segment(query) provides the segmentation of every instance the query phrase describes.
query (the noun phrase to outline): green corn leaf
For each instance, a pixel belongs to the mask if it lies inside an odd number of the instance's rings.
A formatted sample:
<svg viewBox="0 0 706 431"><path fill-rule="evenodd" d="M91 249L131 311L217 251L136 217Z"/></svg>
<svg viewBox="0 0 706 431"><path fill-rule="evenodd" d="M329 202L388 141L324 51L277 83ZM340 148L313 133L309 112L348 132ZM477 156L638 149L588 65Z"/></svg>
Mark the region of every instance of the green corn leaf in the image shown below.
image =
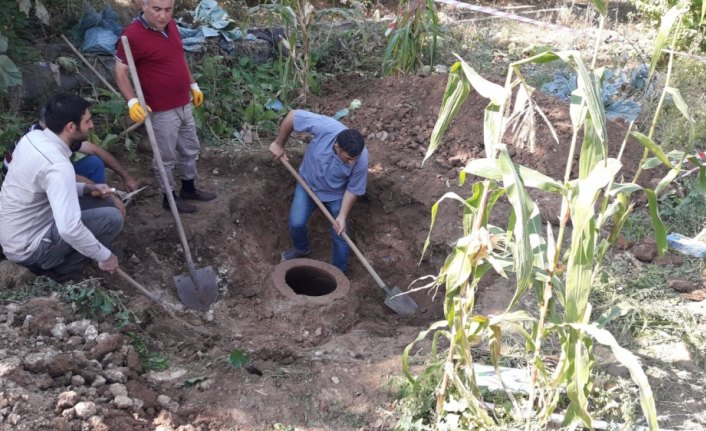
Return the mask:
<svg viewBox="0 0 706 431"><path fill-rule="evenodd" d="M601 15L606 16L607 14L607 0L606 1L602 0L591 0L593 5L594 5Z"/></svg>
<svg viewBox="0 0 706 431"><path fill-rule="evenodd" d="M494 158L496 146L501 142L501 140L503 117L501 106L496 104L491 103L484 109L484 147L487 157Z"/></svg>
<svg viewBox="0 0 706 431"><path fill-rule="evenodd" d="M446 289L452 289L466 282L469 278L473 269L472 263L466 248L456 247L449 257L445 266L445 271Z"/></svg>
<svg viewBox="0 0 706 431"><path fill-rule="evenodd" d="M675 25L680 20L684 10L674 5L667 13L663 15L659 31L655 40L650 69L648 76L648 81L650 81L662 54L662 51L668 43L669 37Z"/></svg>
<svg viewBox="0 0 706 431"><path fill-rule="evenodd" d="M658 166L662 166L662 162L659 158L655 157L650 157L642 164L642 168L643 170L647 170L652 169Z"/></svg>
<svg viewBox="0 0 706 431"><path fill-rule="evenodd" d="M574 132L578 131L582 127L584 123L587 112L584 102L583 91L577 88L578 89L573 90L570 97L570 116Z"/></svg>
<svg viewBox="0 0 706 431"><path fill-rule="evenodd" d="M548 50L549 51L544 51L530 57L523 59L517 61L510 64L510 67L515 68L522 65L531 63L536 64L544 64L555 61L561 59L554 51Z"/></svg>
<svg viewBox="0 0 706 431"><path fill-rule="evenodd" d="M526 187L537 188L544 191L558 193L565 195L567 191L562 184L548 176L538 171L526 167L522 165L513 164ZM481 158L483 159L475 159L470 161L463 170L463 172L496 181L502 181L502 172L498 159Z"/></svg>
<svg viewBox="0 0 706 431"><path fill-rule="evenodd" d="M530 234L527 229L532 212L533 204L512 162L505 146L501 146L499 157L500 167L503 174L503 185L506 191L508 199L512 206L517 220L514 226L513 233L514 238L512 255L514 259L517 282L517 288L513 297L508 306L508 310L512 308L530 285L533 277L532 272L534 258L530 238Z"/></svg>
<svg viewBox="0 0 706 431"><path fill-rule="evenodd" d="M579 163L579 178L585 178L593 169L599 161L605 159L605 148L597 137L595 125L589 113L585 116L584 139L581 148Z"/></svg>
<svg viewBox="0 0 706 431"><path fill-rule="evenodd" d="M607 310L603 313L595 320L595 324L599 327L604 327L610 322L618 318L623 317L636 311L636 308L627 302L621 302Z"/></svg>
<svg viewBox="0 0 706 431"><path fill-rule="evenodd" d="M470 82L466 79L461 67L461 63L457 62L451 68L439 115L431 135L430 143L422 163L424 163L434 152L440 143L441 139L470 93L471 87Z"/></svg>
<svg viewBox="0 0 706 431"><path fill-rule="evenodd" d="M660 181L655 189L655 194L660 195L662 191L672 183L679 173L679 169L671 169Z"/></svg>
<svg viewBox="0 0 706 431"><path fill-rule="evenodd" d="M464 199L457 194L452 192L449 192L445 194L432 205L431 214L431 219L429 231L425 241L420 259L420 263L423 258L427 249L430 244L430 239L432 230L435 223L436 218L438 211L439 204L443 201L447 199L451 199L456 200L460 202L464 205L464 209L466 209L473 213L476 213L476 208L472 206Z"/></svg>
<svg viewBox="0 0 706 431"><path fill-rule="evenodd" d="M693 125L695 121L691 115L688 106L683 99L680 93L679 89L669 86L664 89L667 94L671 95L675 105L689 123L691 125Z"/></svg>
<svg viewBox="0 0 706 431"><path fill-rule="evenodd" d="M587 69L579 52L577 51L561 51L556 54L563 60L574 68L577 73L577 82L578 88L585 104L591 116L597 139L605 146L607 142L606 120L604 105L600 93L599 83L595 76ZM572 98L572 106L574 105L573 96Z"/></svg>
<svg viewBox="0 0 706 431"><path fill-rule="evenodd" d="M584 314L587 306L593 275L593 265L596 242L595 213L595 204L599 190L607 186L622 166L620 162L615 159L609 159L604 162L599 162L590 174L585 178L573 182L578 193L571 200L571 220L574 228L572 234L572 246L568 251L568 256L565 287L566 291L565 306L566 322L577 322Z"/></svg>
<svg viewBox="0 0 706 431"><path fill-rule="evenodd" d="M649 189L644 189L645 193L647 197L648 201L649 212L654 230L655 239L657 246L659 255L663 256L667 249L667 235L666 228L660 217L657 199L655 192Z"/></svg>
<svg viewBox="0 0 706 431"><path fill-rule="evenodd" d="M671 169L674 169L674 167L666 155L658 145L651 139L647 136L639 132L632 132L632 135L646 148L650 151L665 165Z"/></svg>
<svg viewBox="0 0 706 431"><path fill-rule="evenodd" d="M493 105L502 105L506 102L508 95L504 87L487 80L480 75L458 55L454 54L455 57L460 61L463 72L466 78L470 83L474 90L478 92L482 96L490 100Z"/></svg>
<svg viewBox="0 0 706 431"><path fill-rule="evenodd" d="M417 385L417 379L411 372L409 365L409 355L411 351L417 343L425 339L429 333L440 331L442 328L448 328L448 324L446 320L438 321L430 325L428 329L420 332L419 333L414 341L407 345L403 351L402 358L402 362L403 372L407 378L412 384ZM446 333L450 338L450 334L446 331L441 331Z"/></svg>
<svg viewBox="0 0 706 431"><path fill-rule="evenodd" d="M575 419L580 419L586 427L591 428L592 419L587 409L588 405L588 400L585 392L590 376L590 362L589 354L581 338L576 337L573 348L573 352L571 364L573 369L570 382L567 386L567 394L571 401L569 408L570 414L566 415L563 425L568 427ZM573 341L574 335L571 342Z"/></svg>
<svg viewBox="0 0 706 431"><path fill-rule="evenodd" d="M623 193L630 194L636 191L642 190L642 187L637 184L633 183L613 183L610 189L607 193L608 196L615 196L618 194Z"/></svg>
<svg viewBox="0 0 706 431"><path fill-rule="evenodd" d="M600 344L610 347L615 358L629 370L632 380L637 384L640 389L640 402L642 409L650 430L658 430L657 414L653 394L647 377L640 365L638 358L625 348L621 347L610 332L595 325L595 324L581 326L580 328L596 340Z"/></svg>

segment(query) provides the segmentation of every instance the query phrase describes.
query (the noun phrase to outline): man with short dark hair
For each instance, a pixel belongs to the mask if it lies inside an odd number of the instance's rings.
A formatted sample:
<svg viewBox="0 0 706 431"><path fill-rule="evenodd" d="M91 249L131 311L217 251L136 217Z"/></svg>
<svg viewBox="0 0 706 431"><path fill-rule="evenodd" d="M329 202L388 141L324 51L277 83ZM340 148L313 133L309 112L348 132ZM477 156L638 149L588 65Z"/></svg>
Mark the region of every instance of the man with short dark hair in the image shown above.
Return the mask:
<svg viewBox="0 0 706 431"><path fill-rule="evenodd" d="M346 229L347 218L358 196L364 195L367 181L368 153L363 137L357 130L348 128L333 118L301 110L296 110L288 113L282 122L276 140L268 147L276 159L287 158L284 147L288 138L293 131L311 133L312 139L308 146L299 173L329 211L336 221L336 225L330 227L333 242L332 263L344 273L347 269L349 254L349 246L341 235ZM281 259L286 260L303 257L310 253L310 245L307 232L308 219L316 207L315 203L302 187L297 183L289 217L289 228L294 248L283 251Z"/></svg>
<svg viewBox="0 0 706 431"><path fill-rule="evenodd" d="M116 158L105 149L86 140L86 141L73 143L70 149L72 152L71 159L76 175L76 181L81 183L92 184L101 184L106 182L106 167L108 167L120 176L127 190L131 192L137 190L138 184ZM14 144L5 154L2 169L3 176L7 176L12 160L12 154L16 147ZM27 132L46 129L45 113L46 107L41 109L39 121L31 126ZM124 218L126 215L125 205L118 196L112 195L112 203L119 209ZM77 160L75 154L80 153L84 156ZM87 200L81 200L80 203L85 204ZM104 202L101 206L105 206Z"/></svg>
<svg viewBox="0 0 706 431"><path fill-rule="evenodd" d="M128 102L129 116L135 122L144 121L147 115L151 115L151 121L159 150L168 177L165 185L155 159L153 163L156 178L163 194L163 208L169 209L166 193L173 193L178 213L194 213L198 208L186 201L209 201L216 198L216 194L199 189L195 185L197 174L196 162L200 148L193 113L193 107L198 107L204 102L204 97L191 73L185 58L182 42L175 22L172 18L174 0L142 0L142 13L124 29L123 35L127 36L149 113L139 103L130 78L129 66L122 42L118 41L115 66L115 80L122 94ZM181 181L181 191L177 197L175 190L175 183L172 172L176 166ZM193 97L193 106L189 101Z"/></svg>
<svg viewBox="0 0 706 431"><path fill-rule="evenodd" d="M96 260L101 270L112 272L118 268L118 258L103 244L109 244L123 228L123 218L119 210L112 205L102 206L82 211L79 202L79 195L105 199L112 194L107 184L91 184L77 183L73 166L70 159L72 145L84 141L93 125L88 101L76 95L58 94L49 101L46 111L46 130L33 130L22 138L13 154L13 162L0 191L0 244L6 257L36 273L46 275L60 282L78 278L85 263L90 259Z"/></svg>

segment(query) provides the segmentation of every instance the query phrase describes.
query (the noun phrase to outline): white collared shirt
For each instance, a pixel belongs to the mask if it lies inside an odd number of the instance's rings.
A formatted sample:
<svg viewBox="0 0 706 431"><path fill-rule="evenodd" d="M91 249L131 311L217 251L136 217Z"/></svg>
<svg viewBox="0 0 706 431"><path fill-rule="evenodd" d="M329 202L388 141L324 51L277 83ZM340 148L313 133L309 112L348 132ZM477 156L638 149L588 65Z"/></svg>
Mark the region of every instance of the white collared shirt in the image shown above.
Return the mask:
<svg viewBox="0 0 706 431"><path fill-rule="evenodd" d="M11 261L20 262L28 260L54 222L62 239L77 251L97 261L104 261L110 257L111 252L101 244L82 222L78 196L83 194L84 184L75 182L75 172L70 160L71 151L61 138L50 130L33 130L22 138L13 154L12 168L3 182L0 192L0 244L6 257Z"/></svg>

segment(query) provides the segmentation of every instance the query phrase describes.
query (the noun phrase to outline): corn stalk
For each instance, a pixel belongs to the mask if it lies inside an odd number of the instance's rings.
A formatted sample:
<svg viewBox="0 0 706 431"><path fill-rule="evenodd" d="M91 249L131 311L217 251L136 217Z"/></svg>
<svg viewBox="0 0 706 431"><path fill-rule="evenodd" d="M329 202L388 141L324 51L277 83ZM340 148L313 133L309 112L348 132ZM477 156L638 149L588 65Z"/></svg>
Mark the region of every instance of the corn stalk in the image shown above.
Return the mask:
<svg viewBox="0 0 706 431"><path fill-rule="evenodd" d="M472 185L469 199L449 192L433 205L430 230L422 254L427 251L439 204L452 198L463 205L463 232L432 283L433 288L445 287L444 308L445 320L434 323L406 348L403 354L403 370L412 384L419 384L421 376L429 377L431 368L444 370L436 390L436 427L443 428L454 422L461 428L489 428L498 424L490 413L473 371L474 359L471 348L479 340L488 340L491 361L500 379L499 364L502 335L510 329L526 342L528 371L531 378L531 392L522 398L506 389L513 422L545 426L559 407L560 394L565 392L569 400L562 426L592 428L593 419L588 400L593 382L594 342L608 346L620 362L630 370L631 377L640 390L640 404L650 429L658 429L654 399L646 376L635 356L620 346L604 326L622 312L611 310L600 316L593 316L589 296L606 252L615 240L632 206L630 196L643 188L635 183L620 183L621 160L608 156L607 126L601 95L602 69L587 68L577 51L549 51L510 64L504 87L487 81L461 58L451 69L439 116L424 161L428 159L442 142L443 135L473 90L489 100L484 115L484 141L486 158L469 161L459 177L463 185L468 173L482 179ZM502 140L513 117L528 106L526 99L533 93L521 74L521 65L551 62L562 61L574 69L578 76L578 88L572 95L569 109L573 130L564 179L553 179L535 170L513 163ZM504 313L494 316L477 314L474 310L474 297L479 282L492 271L506 278L513 273L516 284L514 296ZM529 187L560 195L563 201L557 239L547 223L546 233L536 204L527 193ZM433 336L433 363L417 376L409 368L409 355L414 347L429 335ZM663 188L680 171L649 137L632 132L632 126L629 131L656 157L646 161L652 166L662 163L671 168L657 189ZM512 208L506 228L489 224L490 215L500 198L506 198ZM560 340L561 354L555 368L551 371L546 365L545 341L551 338ZM666 237L656 206L656 191L644 190L647 195L657 238ZM539 310L538 317L516 307L529 288L534 288ZM675 88L665 90L688 119L688 109ZM575 152L582 133L577 177L571 178ZM449 346L444 359L439 358L438 340L447 337ZM600 232L610 222L614 227L609 237L602 239ZM570 223L571 242L568 250L561 250ZM522 105L513 109L511 96L515 90L524 95L515 101ZM600 11L604 2L594 2Z"/></svg>

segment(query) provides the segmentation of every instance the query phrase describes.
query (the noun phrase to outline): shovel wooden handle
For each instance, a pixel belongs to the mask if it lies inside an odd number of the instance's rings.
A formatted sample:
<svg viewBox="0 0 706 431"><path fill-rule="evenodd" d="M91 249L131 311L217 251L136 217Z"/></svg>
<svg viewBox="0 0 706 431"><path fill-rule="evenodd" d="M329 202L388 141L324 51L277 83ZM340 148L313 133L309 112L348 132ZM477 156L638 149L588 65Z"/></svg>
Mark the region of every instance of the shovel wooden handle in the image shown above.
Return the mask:
<svg viewBox="0 0 706 431"><path fill-rule="evenodd" d="M155 296L149 291L144 287L132 278L120 268L117 268L115 272L122 278L134 287L140 291L140 292L151 300L156 303L160 303L160 299Z"/></svg>
<svg viewBox="0 0 706 431"><path fill-rule="evenodd" d="M312 199L323 213L334 226L336 226L337 222L325 206L315 194L304 180L285 158L281 156L280 160L295 178L302 187ZM345 231L343 231L342 236L366 269L374 279L380 288L382 288L389 296L390 290L372 267L356 245L354 244Z"/></svg>
<svg viewBox="0 0 706 431"><path fill-rule="evenodd" d="M172 192L168 190L166 194L170 209L173 215L184 253L188 271L197 290L201 290L198 282L195 269L186 237ZM121 38L132 79L139 101L145 112L149 112L144 96L132 54L127 36L122 35ZM160 175L165 186L169 184L168 178L156 140L149 113L144 122L148 134L154 157L157 163Z"/></svg>

